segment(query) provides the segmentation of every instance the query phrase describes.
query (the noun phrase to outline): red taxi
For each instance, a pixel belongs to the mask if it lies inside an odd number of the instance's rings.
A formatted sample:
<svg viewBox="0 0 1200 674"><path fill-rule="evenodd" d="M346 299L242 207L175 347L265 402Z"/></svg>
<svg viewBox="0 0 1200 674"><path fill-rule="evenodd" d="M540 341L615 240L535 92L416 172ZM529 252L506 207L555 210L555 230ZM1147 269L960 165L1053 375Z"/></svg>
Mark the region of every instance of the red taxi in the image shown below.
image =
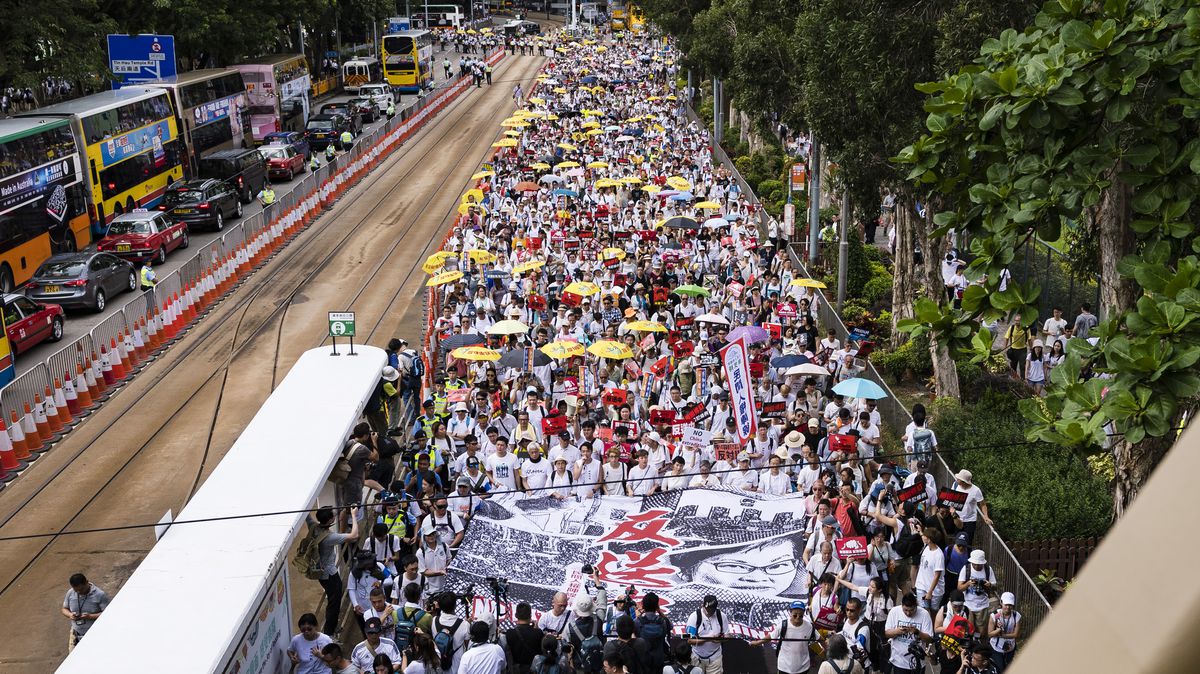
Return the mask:
<svg viewBox="0 0 1200 674"><path fill-rule="evenodd" d="M134 211L114 218L105 237L97 245L97 249L136 262L153 259L155 264L164 264L168 253L177 248L186 248L189 244L186 222L181 221L173 223L164 212L150 211Z"/></svg>
<svg viewBox="0 0 1200 674"><path fill-rule="evenodd" d="M22 353L44 341L58 342L64 337L64 310L58 305L37 303L22 295L8 294L0 297L6 331L13 354Z"/></svg>

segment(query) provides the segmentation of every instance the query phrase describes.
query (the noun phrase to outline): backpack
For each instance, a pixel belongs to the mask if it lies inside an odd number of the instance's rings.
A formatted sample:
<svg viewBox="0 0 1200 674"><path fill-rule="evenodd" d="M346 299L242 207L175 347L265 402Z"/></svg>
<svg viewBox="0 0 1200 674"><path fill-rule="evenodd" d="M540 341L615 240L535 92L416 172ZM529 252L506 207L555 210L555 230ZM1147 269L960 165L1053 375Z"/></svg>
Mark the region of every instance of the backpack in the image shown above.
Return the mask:
<svg viewBox="0 0 1200 674"><path fill-rule="evenodd" d="M557 662L543 656L542 660L538 667L533 669L533 674L561 674L561 670Z"/></svg>
<svg viewBox="0 0 1200 674"><path fill-rule="evenodd" d="M317 527L311 527L306 537L301 541L292 563L301 570L305 577L311 580L319 580L324 574L320 559L320 545L330 533L328 529Z"/></svg>
<svg viewBox="0 0 1200 674"><path fill-rule="evenodd" d="M451 668L455 649L454 644L454 637L463 620L458 618L451 626L447 627L443 623L438 623L438 629L433 639L441 659L441 667L443 671L449 671Z"/></svg>
<svg viewBox="0 0 1200 674"><path fill-rule="evenodd" d="M716 615L718 621L720 632L718 636L724 636L724 627L723 614L718 608ZM697 625L697 631L698 631L703 621L702 609L697 607L695 614Z"/></svg>
<svg viewBox="0 0 1200 674"><path fill-rule="evenodd" d="M918 428L913 432L912 439L913 454L918 455L927 455L932 449L932 441L933 433L927 428Z"/></svg>
<svg viewBox="0 0 1200 674"><path fill-rule="evenodd" d="M577 651L577 667L584 672L591 673L603 671L603 642L599 639L600 624L597 618L593 615L591 633L585 638L579 629L577 622L570 624L570 630L581 643Z"/></svg>
<svg viewBox="0 0 1200 674"><path fill-rule="evenodd" d="M649 614L643 616L640 621L640 629L639 636L647 642L652 665L656 663L660 665L665 658L667 650L666 627L661 615Z"/></svg>
<svg viewBox="0 0 1200 674"><path fill-rule="evenodd" d="M418 622L425 617L425 611L418 609L410 615L407 608L400 608L396 615L395 636L394 640L398 648L402 650L408 647L410 643Z"/></svg>
<svg viewBox="0 0 1200 674"><path fill-rule="evenodd" d="M420 386L425 374L425 365L421 357L413 350L410 349L402 352L409 364L408 370L404 374L404 379L403 383L406 388L416 388Z"/></svg>

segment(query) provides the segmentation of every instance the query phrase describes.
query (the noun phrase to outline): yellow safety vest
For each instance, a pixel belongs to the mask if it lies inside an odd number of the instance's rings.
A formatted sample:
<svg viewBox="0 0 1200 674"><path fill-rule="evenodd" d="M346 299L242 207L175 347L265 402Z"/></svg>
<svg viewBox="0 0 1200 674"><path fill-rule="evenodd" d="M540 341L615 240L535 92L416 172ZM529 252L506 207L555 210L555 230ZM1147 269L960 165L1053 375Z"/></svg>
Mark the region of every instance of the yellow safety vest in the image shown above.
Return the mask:
<svg viewBox="0 0 1200 674"><path fill-rule="evenodd" d="M402 509L394 518L389 516L385 513L379 516L379 522L384 523L388 528L388 533L403 538L407 538L407 523L405 513Z"/></svg>
<svg viewBox="0 0 1200 674"><path fill-rule="evenodd" d="M269 205L273 203L275 199L275 194L272 188L266 187L262 192L262 201L265 205Z"/></svg>
<svg viewBox="0 0 1200 674"><path fill-rule="evenodd" d="M353 139L353 135L348 131L343 131L341 135L341 141L345 146L351 143Z"/></svg>
<svg viewBox="0 0 1200 674"><path fill-rule="evenodd" d="M149 268L143 266L140 271L140 284L144 287L153 287L157 282L151 278L153 271Z"/></svg>
<svg viewBox="0 0 1200 674"><path fill-rule="evenodd" d="M434 424L441 421L436 412L436 406L434 418L430 419L423 416L423 415L419 418L424 432L427 439L432 437L432 430Z"/></svg>
<svg viewBox="0 0 1200 674"><path fill-rule="evenodd" d="M439 417L444 417L447 404L447 398L445 394L439 395L434 394L433 397L435 404L435 416ZM432 434L427 432L428 437L432 437Z"/></svg>

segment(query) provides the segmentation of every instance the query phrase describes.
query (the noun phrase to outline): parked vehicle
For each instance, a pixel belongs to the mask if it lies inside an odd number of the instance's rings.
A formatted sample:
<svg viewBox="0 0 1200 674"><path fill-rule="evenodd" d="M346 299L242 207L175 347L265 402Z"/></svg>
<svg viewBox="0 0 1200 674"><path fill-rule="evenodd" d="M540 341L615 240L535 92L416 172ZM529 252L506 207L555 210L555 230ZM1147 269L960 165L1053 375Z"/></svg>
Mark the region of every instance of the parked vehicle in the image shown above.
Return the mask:
<svg viewBox="0 0 1200 674"><path fill-rule="evenodd" d="M264 144L271 145L286 145L290 146L299 154L303 155L306 160L311 158L311 149L308 141L303 132L295 131L286 131L282 132L275 132L267 135L264 139Z"/></svg>
<svg viewBox="0 0 1200 674"><path fill-rule="evenodd" d="M199 162L199 177L216 179L225 181L237 192L243 204L249 204L257 193L265 186L268 181L266 163L256 149L237 149L221 151L202 157Z"/></svg>
<svg viewBox="0 0 1200 674"><path fill-rule="evenodd" d="M269 178L273 180L280 179L290 182L297 173L302 173L308 168L304 157L289 146L281 145L274 146L262 146L259 151L267 162Z"/></svg>
<svg viewBox="0 0 1200 674"><path fill-rule="evenodd" d="M381 114L384 114L389 106L395 104L395 98L389 86L385 84L367 84L359 88L359 96L367 98L373 103Z"/></svg>
<svg viewBox="0 0 1200 674"><path fill-rule="evenodd" d="M347 118L350 125L351 132L356 136L361 135L363 124L362 116L355 108L349 100L342 102L338 102L328 103L322 106L320 114L339 114Z"/></svg>
<svg viewBox="0 0 1200 674"><path fill-rule="evenodd" d="M240 218L243 210L241 201L237 192L226 181L214 179L201 179L188 181L178 181L170 186L159 209L164 211L173 222L182 222L186 224L189 232L201 227L219 231L223 230L226 220Z"/></svg>
<svg viewBox="0 0 1200 674"><path fill-rule="evenodd" d="M108 298L127 291L132 292L138 290L139 284L137 271L131 263L108 253L92 252L74 252L54 255L40 266L25 288L26 295L36 302L54 304L69 308L91 308L99 312L104 311Z"/></svg>
<svg viewBox="0 0 1200 674"><path fill-rule="evenodd" d="M343 131L349 130L354 133L349 120L344 116L338 113L319 115L310 119L305 131L311 146L314 150L321 151L332 143L340 147L340 138Z"/></svg>
<svg viewBox="0 0 1200 674"><path fill-rule="evenodd" d="M349 102L351 109L358 113L365 123L372 123L378 119L381 114L377 108L370 99L363 97L351 98Z"/></svg>
<svg viewBox="0 0 1200 674"><path fill-rule="evenodd" d="M186 248L189 244L187 226L182 222L174 223L169 220L165 213L157 211L138 211L133 213L123 214L114 219L109 228L108 233L97 245L97 249L102 252L107 252L137 263L151 259L157 264L165 263L169 252L178 248Z"/></svg>

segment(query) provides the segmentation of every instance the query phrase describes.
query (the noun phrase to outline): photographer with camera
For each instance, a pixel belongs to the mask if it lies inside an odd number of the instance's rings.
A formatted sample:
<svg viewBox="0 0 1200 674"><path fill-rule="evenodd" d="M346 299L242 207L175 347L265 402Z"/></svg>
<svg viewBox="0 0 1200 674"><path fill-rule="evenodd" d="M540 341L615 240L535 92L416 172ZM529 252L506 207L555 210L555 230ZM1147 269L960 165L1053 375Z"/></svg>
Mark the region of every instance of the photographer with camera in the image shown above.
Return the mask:
<svg viewBox="0 0 1200 674"><path fill-rule="evenodd" d="M926 655L925 645L933 641L933 622L929 612L919 606L916 595L908 592L903 597L900 605L891 609L886 620L884 632L885 636L891 640L891 653L890 660L893 674L916 674L924 671L924 663Z"/></svg>
<svg viewBox="0 0 1200 674"><path fill-rule="evenodd" d="M979 633L987 630L991 595L995 596L997 577L987 561L984 551L977 549L970 553L967 564L962 568L957 576L957 588L964 593L966 607L970 610L972 622Z"/></svg>
<svg viewBox="0 0 1200 674"><path fill-rule="evenodd" d="M514 615L516 624L505 633L510 656L510 674L530 674L534 657L540 653L542 641L545 635L541 630L532 624L532 608L527 602L519 602L515 608Z"/></svg>
<svg viewBox="0 0 1200 674"><path fill-rule="evenodd" d="M603 668L604 625L607 612L607 592L600 580L597 572L589 565L583 566L583 573L591 575L592 581L591 585L597 589L595 599L585 592L576 598L574 608L575 619L569 623L566 633L566 640L572 651L573 660L576 670L581 674L598 674Z"/></svg>

